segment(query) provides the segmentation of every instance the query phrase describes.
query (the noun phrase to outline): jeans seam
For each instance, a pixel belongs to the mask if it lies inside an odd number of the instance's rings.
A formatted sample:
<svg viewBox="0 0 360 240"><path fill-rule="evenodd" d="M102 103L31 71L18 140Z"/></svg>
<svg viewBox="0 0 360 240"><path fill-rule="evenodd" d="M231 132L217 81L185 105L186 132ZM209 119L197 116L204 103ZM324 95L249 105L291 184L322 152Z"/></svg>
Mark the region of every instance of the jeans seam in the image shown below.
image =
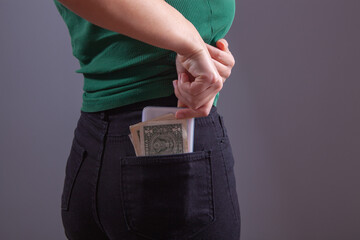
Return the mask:
<svg viewBox="0 0 360 240"><path fill-rule="evenodd" d="M212 115L212 121L216 129L218 128L219 126L221 131L216 130L217 138L221 140L220 143L218 140L218 148L220 149L222 162L223 167L225 176L226 177L227 187L228 197L230 198L231 206L232 204L233 214L236 222L237 220L238 222L238 218L235 211L235 206L233 200L232 194L230 189L230 185L229 178L227 171L227 164L224 155L224 149L222 145L223 145L225 141L223 140L228 136L223 135L224 133L224 128L223 123L222 123L220 118L221 118L219 114L217 114L217 117L220 125L218 126L216 126L216 123L214 118Z"/></svg>
<svg viewBox="0 0 360 240"><path fill-rule="evenodd" d="M229 193L230 200L232 204L233 212L234 216L236 221L238 221L238 219L235 209L235 204L233 200L233 197L231 192L229 178L227 170L227 164L226 164L223 152L223 148L221 146L221 154L223 161L224 167L227 183L228 195Z"/></svg>
<svg viewBox="0 0 360 240"><path fill-rule="evenodd" d="M109 123L105 122L103 124L103 133L98 136L101 137L102 143L99 150L98 155L96 162L97 162L96 169L94 172L94 183L92 195L92 211L95 221L103 233L106 235L105 229L104 228L100 220L99 213L98 215L97 196L99 179L104 153L106 139L106 135L108 130Z"/></svg>

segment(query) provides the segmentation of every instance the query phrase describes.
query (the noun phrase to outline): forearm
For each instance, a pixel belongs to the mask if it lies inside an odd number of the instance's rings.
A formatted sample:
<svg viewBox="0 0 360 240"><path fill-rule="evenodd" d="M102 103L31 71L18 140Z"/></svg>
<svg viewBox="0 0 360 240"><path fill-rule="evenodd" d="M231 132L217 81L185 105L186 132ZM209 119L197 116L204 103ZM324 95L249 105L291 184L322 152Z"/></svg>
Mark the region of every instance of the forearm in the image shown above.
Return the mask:
<svg viewBox="0 0 360 240"><path fill-rule="evenodd" d="M158 47L171 50L183 55L189 55L204 47L205 44L197 30L190 21L189 21L179 12L173 7L163 0L57 0L65 6L78 15L92 23L101 27L130 37Z"/></svg>

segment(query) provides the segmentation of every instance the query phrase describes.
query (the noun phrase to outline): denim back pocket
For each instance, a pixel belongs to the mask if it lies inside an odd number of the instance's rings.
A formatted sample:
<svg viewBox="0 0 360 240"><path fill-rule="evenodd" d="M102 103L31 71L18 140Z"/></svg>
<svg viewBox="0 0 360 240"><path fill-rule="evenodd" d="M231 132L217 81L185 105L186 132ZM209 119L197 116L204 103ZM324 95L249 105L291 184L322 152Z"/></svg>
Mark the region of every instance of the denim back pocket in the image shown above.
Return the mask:
<svg viewBox="0 0 360 240"><path fill-rule="evenodd" d="M128 156L121 158L121 172L122 176L121 181L123 209L128 229L133 232L150 239L159 240L172 240L185 239L194 235L204 229L206 226L215 221L213 193L211 158L211 150L206 151L200 151L170 155L148 156Z"/></svg>
<svg viewBox="0 0 360 240"><path fill-rule="evenodd" d="M84 159L86 154L86 150L79 143L75 136L72 143L72 145L71 150L67 160L65 173L65 177L62 195L61 200L61 209L67 211L69 207L69 203L71 195L72 190L77 176L82 163Z"/></svg>

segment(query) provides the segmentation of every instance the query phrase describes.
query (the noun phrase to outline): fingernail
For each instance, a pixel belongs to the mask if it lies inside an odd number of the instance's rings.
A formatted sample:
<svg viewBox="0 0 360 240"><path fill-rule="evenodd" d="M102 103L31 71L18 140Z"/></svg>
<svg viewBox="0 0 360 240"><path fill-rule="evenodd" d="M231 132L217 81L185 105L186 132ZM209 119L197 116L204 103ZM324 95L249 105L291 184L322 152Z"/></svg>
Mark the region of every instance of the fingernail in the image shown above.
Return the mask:
<svg viewBox="0 0 360 240"><path fill-rule="evenodd" d="M221 49L225 49L225 44L223 42L219 42L219 47L220 45Z"/></svg>

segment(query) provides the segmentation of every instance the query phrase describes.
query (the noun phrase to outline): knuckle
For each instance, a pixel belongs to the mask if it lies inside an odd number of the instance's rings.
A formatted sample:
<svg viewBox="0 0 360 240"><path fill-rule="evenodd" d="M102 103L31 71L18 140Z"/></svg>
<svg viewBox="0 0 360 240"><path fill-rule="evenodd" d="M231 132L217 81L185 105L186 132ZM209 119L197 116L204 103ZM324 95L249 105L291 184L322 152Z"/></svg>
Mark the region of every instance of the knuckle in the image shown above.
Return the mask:
<svg viewBox="0 0 360 240"><path fill-rule="evenodd" d="M217 80L217 75L214 73L209 73L208 77L210 81L211 84L215 83Z"/></svg>
<svg viewBox="0 0 360 240"><path fill-rule="evenodd" d="M235 63L235 60L232 56L231 67L234 67Z"/></svg>
<svg viewBox="0 0 360 240"><path fill-rule="evenodd" d="M226 78L230 77L231 73L231 69L230 69L226 72L225 76L226 74Z"/></svg>
<svg viewBox="0 0 360 240"><path fill-rule="evenodd" d="M218 79L218 81L216 81L214 85L215 85L215 89L218 91L220 91L222 89L223 85L222 79Z"/></svg>

